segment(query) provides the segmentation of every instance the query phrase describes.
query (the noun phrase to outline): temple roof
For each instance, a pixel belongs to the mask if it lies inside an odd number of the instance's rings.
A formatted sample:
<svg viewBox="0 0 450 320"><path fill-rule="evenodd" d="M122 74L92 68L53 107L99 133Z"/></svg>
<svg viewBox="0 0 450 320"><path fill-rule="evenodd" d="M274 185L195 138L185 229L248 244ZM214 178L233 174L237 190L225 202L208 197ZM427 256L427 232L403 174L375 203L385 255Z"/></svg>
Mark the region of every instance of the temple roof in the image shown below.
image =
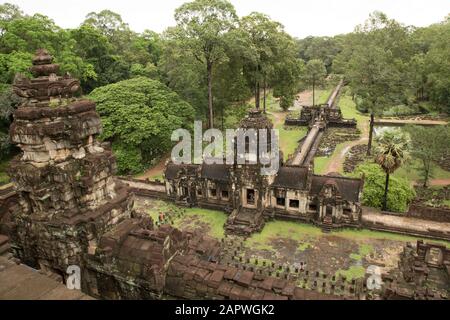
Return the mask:
<svg viewBox="0 0 450 320"><path fill-rule="evenodd" d="M286 188L295 189L306 189L306 184L308 172L308 167L296 167L282 166L279 170L277 175L272 185L274 187Z"/></svg>
<svg viewBox="0 0 450 320"><path fill-rule="evenodd" d="M312 183L311 187L310 194L316 196L320 193L325 185L332 185L336 186L343 199L352 202L359 202L359 194L361 190L362 186L362 180L343 177L320 176L314 175L312 179Z"/></svg>
<svg viewBox="0 0 450 320"><path fill-rule="evenodd" d="M201 173L201 177L204 178L212 180L223 181L229 181L230 176L229 173L229 169L227 165L225 164L203 164L202 166Z"/></svg>
<svg viewBox="0 0 450 320"><path fill-rule="evenodd" d="M169 180L171 180L176 179L179 173L182 172L187 175L192 176L196 175L199 165L185 164L178 164L170 163L166 165L165 174L165 178Z"/></svg>

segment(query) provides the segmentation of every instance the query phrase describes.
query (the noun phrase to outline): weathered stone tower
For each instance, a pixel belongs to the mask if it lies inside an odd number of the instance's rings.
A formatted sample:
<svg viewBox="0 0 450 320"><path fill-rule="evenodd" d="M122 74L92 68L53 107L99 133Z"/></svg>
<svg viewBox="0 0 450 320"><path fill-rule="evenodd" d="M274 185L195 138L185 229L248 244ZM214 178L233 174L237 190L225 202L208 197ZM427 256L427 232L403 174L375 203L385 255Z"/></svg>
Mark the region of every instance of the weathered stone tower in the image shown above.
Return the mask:
<svg viewBox="0 0 450 320"><path fill-rule="evenodd" d="M31 71L35 78L31 79L18 75L14 82L14 92L24 99L24 103L16 110L10 132L11 139L23 152L11 162L10 175L19 195L20 209L13 214L12 246L16 256L29 265L58 273L64 274L68 265L82 265L83 253L94 253L101 236L125 218L129 218L132 204L128 189L115 181L113 177L116 167L115 159L110 150L106 150L95 138L101 131L101 123L93 102L75 97L80 92L80 82L69 75L58 76L59 66L52 63L52 58L46 50L39 49L34 57Z"/></svg>

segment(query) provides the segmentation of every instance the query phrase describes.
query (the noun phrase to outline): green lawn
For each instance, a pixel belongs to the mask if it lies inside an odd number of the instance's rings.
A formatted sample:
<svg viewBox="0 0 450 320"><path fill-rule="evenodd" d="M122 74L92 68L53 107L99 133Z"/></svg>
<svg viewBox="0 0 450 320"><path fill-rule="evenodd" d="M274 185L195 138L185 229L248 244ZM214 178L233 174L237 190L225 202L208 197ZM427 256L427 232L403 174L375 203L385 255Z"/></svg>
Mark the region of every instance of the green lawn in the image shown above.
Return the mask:
<svg viewBox="0 0 450 320"><path fill-rule="evenodd" d="M324 172L327 167L330 160L330 158L325 156L321 156L323 157L315 157L314 160L314 173L317 174L325 174L325 172Z"/></svg>
<svg viewBox="0 0 450 320"><path fill-rule="evenodd" d="M272 221L267 223L261 232L253 234L252 236L245 241L247 247L263 250L272 250L272 246L271 243L273 239L280 238L286 238L298 241L304 242L304 240L311 236L316 237L322 235L321 229L311 225L294 222L284 221ZM307 245L309 248L309 243L299 246L300 251L305 250Z"/></svg>
<svg viewBox="0 0 450 320"><path fill-rule="evenodd" d="M352 99L348 94L343 94L341 96L338 104L341 110L343 117L347 119L353 119L357 120L358 124L358 127L362 132L363 130L364 123L369 121L369 116L365 115L361 113L356 109L356 105Z"/></svg>
<svg viewBox="0 0 450 320"><path fill-rule="evenodd" d="M186 226L195 228L198 221L207 224L209 227L208 234L212 237L219 239L224 238L224 225L227 219L227 215L221 211L217 211L197 208L190 208L186 210L184 217L177 219L174 223L174 227L182 227L180 226L188 227ZM189 221L187 225L185 221Z"/></svg>
<svg viewBox="0 0 450 320"><path fill-rule="evenodd" d="M276 111L281 111L280 104L279 106L279 101L277 98L273 97L273 93L274 92L270 91L267 93L266 100L266 110L267 112ZM263 109L263 97L262 95L261 104L261 109Z"/></svg>
<svg viewBox="0 0 450 320"><path fill-rule="evenodd" d="M227 219L227 216L224 212L197 208L181 208L172 203L159 200L154 202L153 207L147 211L154 221L158 221L159 214L163 213L171 219L174 227L181 229L196 229L203 228L206 224L209 230L203 230L206 232L212 237L220 239L224 237L224 225Z"/></svg>
<svg viewBox="0 0 450 320"><path fill-rule="evenodd" d="M307 127L301 127L285 129L284 127L277 129L279 130L280 148L283 153L284 159L287 160L289 155L293 154L299 145L299 140L306 136L307 132Z"/></svg>
<svg viewBox="0 0 450 320"><path fill-rule="evenodd" d="M393 173L394 177L403 178L409 181L421 181L422 179L421 175L419 170L421 166L420 160L415 159L410 161L400 168ZM437 179L450 179L450 172L443 169L437 165L433 165L432 178Z"/></svg>
<svg viewBox="0 0 450 320"><path fill-rule="evenodd" d="M7 167L9 163L9 161L7 160L1 160L0 163L0 185L2 185L8 183L9 183L10 180L9 177L6 172Z"/></svg>
<svg viewBox="0 0 450 320"><path fill-rule="evenodd" d="M328 166L334 154L340 153L345 147L347 143L348 142L343 142L345 143L338 144L335 149L332 155L329 157L324 156L320 157L315 157L314 160L314 173L317 174L326 174L328 173L326 169ZM339 173L342 173L343 169L343 168L338 169Z"/></svg>
<svg viewBox="0 0 450 320"><path fill-rule="evenodd" d="M323 233L320 228L307 224L297 222L279 221L272 221L267 223L261 233L254 234L245 241L248 247L271 250L272 248L271 243L272 239L279 238L287 238L301 242L305 242L305 240L311 240L311 237L332 236L353 240L358 242L362 240L372 239L379 240L387 240L403 242L410 242L414 243L418 240L423 240L427 242L433 242L445 245L450 248L450 242L446 241L431 240L418 237L408 236L392 233L363 229L359 230L355 229L346 229L338 231L335 231L328 235ZM365 244L360 244L358 256L364 256L373 251L373 247Z"/></svg>
<svg viewBox="0 0 450 320"><path fill-rule="evenodd" d="M282 115L283 121L276 121L274 114L268 114L268 116L274 124L274 129L279 130L279 136L280 150L283 152L284 160L287 160L289 155L293 154L299 145L299 140L306 136L308 128L304 127L284 127L284 120L287 114L288 113L282 112L276 112Z"/></svg>
<svg viewBox="0 0 450 320"><path fill-rule="evenodd" d="M315 91L315 95L316 105L324 104L328 102L327 101L331 93L334 89L335 88L333 85L333 87L322 89L321 89Z"/></svg>
<svg viewBox="0 0 450 320"><path fill-rule="evenodd" d="M349 281L353 280L354 279L359 279L364 277L365 275L366 269L362 266L352 266L348 269L344 270L339 270L336 272L336 276L343 276Z"/></svg>

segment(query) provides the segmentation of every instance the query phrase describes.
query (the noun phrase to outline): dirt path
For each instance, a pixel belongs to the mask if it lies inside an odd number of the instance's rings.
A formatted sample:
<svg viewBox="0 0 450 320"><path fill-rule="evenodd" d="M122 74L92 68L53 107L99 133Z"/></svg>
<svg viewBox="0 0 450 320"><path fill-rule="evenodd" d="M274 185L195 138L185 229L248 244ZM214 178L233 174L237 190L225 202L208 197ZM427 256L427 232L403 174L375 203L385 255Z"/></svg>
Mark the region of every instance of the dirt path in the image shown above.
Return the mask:
<svg viewBox="0 0 450 320"><path fill-rule="evenodd" d="M450 186L450 179L430 179L429 181L429 185L432 186ZM417 181L412 181L413 185L419 185L419 186L423 185L423 182Z"/></svg>
<svg viewBox="0 0 450 320"><path fill-rule="evenodd" d="M166 161L169 159L169 156L165 156L167 157L163 157L158 164L149 169L141 175L140 175L136 177L137 179L146 180L147 178L150 179L154 177L162 174L164 170Z"/></svg>
<svg viewBox="0 0 450 320"><path fill-rule="evenodd" d="M268 113L271 114L274 118L274 128L278 128L284 125L285 119L287 115L287 112L277 111L276 111Z"/></svg>
<svg viewBox="0 0 450 320"><path fill-rule="evenodd" d="M296 99L294 102L294 106L290 109L293 110L300 110L302 105L312 105L313 101L312 102L313 99L312 90L305 90L297 95Z"/></svg>
<svg viewBox="0 0 450 320"><path fill-rule="evenodd" d="M367 120L362 123L360 128L361 132L361 139L353 141L345 142L342 149L339 153L334 152L330 159L326 168L325 173L342 172L343 165L345 161L346 154L348 153L351 148L357 145L366 144L368 143L369 129L369 121Z"/></svg>

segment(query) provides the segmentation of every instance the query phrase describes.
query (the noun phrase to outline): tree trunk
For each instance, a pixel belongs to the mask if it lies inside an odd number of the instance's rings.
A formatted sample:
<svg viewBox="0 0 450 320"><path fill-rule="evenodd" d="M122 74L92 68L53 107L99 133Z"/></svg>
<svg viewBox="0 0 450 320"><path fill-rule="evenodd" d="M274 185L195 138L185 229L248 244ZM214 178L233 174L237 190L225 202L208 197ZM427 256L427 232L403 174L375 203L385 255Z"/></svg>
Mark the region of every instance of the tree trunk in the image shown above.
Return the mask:
<svg viewBox="0 0 450 320"><path fill-rule="evenodd" d="M221 122L222 131L224 131L224 111L225 107L222 107L221 117L221 121L222 123Z"/></svg>
<svg viewBox="0 0 450 320"><path fill-rule="evenodd" d="M389 173L386 173L385 190L383 200L383 211L387 211L387 200L389 184L389 177L390 177Z"/></svg>
<svg viewBox="0 0 450 320"><path fill-rule="evenodd" d="M313 79L313 106L315 106L315 79Z"/></svg>
<svg viewBox="0 0 450 320"><path fill-rule="evenodd" d="M213 116L214 118L213 109L213 105L212 86L212 72L213 66L212 62L207 62L207 72L208 92L208 98L209 118L209 127L212 128L214 127L214 123Z"/></svg>
<svg viewBox="0 0 450 320"><path fill-rule="evenodd" d="M423 186L424 188L428 188L429 184L429 177L431 168L431 164L430 161L423 161L424 165L424 182Z"/></svg>
<svg viewBox="0 0 450 320"><path fill-rule="evenodd" d="M260 86L259 81L256 82L255 95L255 106L258 111L260 108Z"/></svg>
<svg viewBox="0 0 450 320"><path fill-rule="evenodd" d="M266 79L264 76L264 96L263 101L264 115L266 112Z"/></svg>
<svg viewBox="0 0 450 320"><path fill-rule="evenodd" d="M375 114L371 113L370 116L369 137L367 152L368 157L369 156L371 155L372 143L373 138L374 120L374 115Z"/></svg>

